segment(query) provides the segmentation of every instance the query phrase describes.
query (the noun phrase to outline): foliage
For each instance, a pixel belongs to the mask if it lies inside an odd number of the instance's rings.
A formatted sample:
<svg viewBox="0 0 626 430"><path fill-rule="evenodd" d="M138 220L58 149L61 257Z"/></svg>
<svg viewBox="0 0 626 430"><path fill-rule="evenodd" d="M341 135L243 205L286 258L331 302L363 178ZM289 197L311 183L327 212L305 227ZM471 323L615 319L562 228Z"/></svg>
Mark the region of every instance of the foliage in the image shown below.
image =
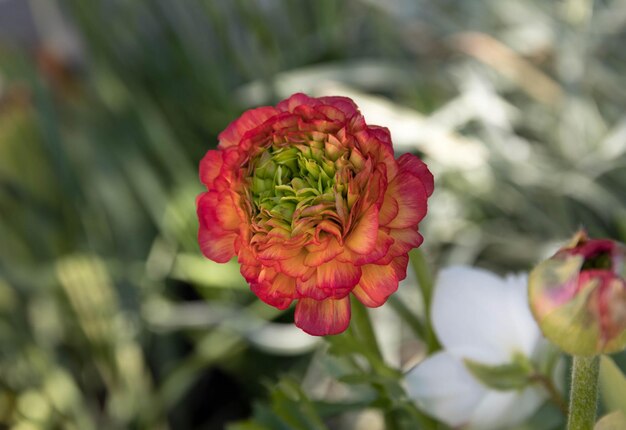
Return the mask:
<svg viewBox="0 0 626 430"><path fill-rule="evenodd" d="M286 357L265 351L254 336L266 321L282 322L282 312L254 302L234 264L219 266L199 257L193 199L201 191L196 164L224 127L248 106L273 103L297 90L317 94L341 93L354 98L369 122L390 127L398 152L419 151L437 178L436 188L422 232L430 266L473 262L499 271L527 269L583 224L591 235L626 241L626 121L623 115L626 66L624 4L621 0L548 2L537 0L430 1L234 0L64 0L58 2L73 23L84 50L79 62L71 63L44 44L31 53L6 46L0 52L0 426L22 429L223 428L226 423L248 418L230 429L338 427L355 412L378 410L390 428L437 427L404 396L398 368L409 365L406 351L424 353L418 334L425 337L431 351L435 347L415 279L410 277L393 305L403 321L386 326L384 312L374 314L374 328L330 338L327 352L322 344ZM620 355L614 360L622 370L626 364ZM556 429L561 421L546 419Z"/></svg>

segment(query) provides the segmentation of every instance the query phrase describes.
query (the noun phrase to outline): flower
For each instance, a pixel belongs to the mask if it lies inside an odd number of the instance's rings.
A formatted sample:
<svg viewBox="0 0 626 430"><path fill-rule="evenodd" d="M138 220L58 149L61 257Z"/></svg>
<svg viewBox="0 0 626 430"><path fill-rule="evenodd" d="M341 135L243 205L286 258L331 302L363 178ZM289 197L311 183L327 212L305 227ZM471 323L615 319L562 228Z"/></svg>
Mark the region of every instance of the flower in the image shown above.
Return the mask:
<svg viewBox="0 0 626 430"><path fill-rule="evenodd" d="M497 429L518 424L534 413L547 397L544 389L530 382L531 375L547 362L549 350L529 310L525 276L509 276L503 279L485 270L460 266L442 269L435 288L432 305L432 325L444 349L430 356L406 374L407 392L425 412L453 427L465 426L482 430ZM546 374L552 374L551 368Z"/></svg>
<svg viewBox="0 0 626 430"><path fill-rule="evenodd" d="M247 111L220 134L218 150L209 150L200 163L200 179L208 190L197 197L200 247L205 256L217 262L225 262L237 255L242 274L249 283L252 290L262 301L283 310L296 300L295 324L311 335L338 334L346 329L350 319L350 292L368 307L379 307L398 288L398 282L406 276L409 250L420 245L423 241L417 226L426 214L428 197L433 192L433 178L427 167L418 157L406 154L395 160L389 131L385 128L367 125L353 101L344 97L311 98L303 94L295 94L273 107L262 107Z"/></svg>
<svg viewBox="0 0 626 430"><path fill-rule="evenodd" d="M530 274L529 294L531 309L545 336L568 353L576 355L591 355L616 352L626 348L626 287L625 283L626 259L626 247L616 242L605 239L590 239L584 231L579 231L572 239L551 258L539 264Z"/></svg>

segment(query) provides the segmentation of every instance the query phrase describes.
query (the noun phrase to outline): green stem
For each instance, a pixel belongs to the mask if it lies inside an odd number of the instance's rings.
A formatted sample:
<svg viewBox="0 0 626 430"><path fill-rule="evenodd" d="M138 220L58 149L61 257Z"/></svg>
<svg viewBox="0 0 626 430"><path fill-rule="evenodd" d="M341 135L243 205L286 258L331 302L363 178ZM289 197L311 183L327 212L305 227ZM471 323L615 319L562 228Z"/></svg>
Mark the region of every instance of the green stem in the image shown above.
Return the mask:
<svg viewBox="0 0 626 430"><path fill-rule="evenodd" d="M352 296L351 305L351 317L352 323L350 328L358 339L365 342L370 347L370 351L374 354L374 357L382 362L382 354L379 347L377 339L366 308L360 301L353 297Z"/></svg>
<svg viewBox="0 0 626 430"><path fill-rule="evenodd" d="M411 265L415 273L422 295L425 313L425 336L423 340L426 342L429 354L441 349L441 347L431 325L431 305L434 286L434 281L423 253L418 249L413 249L409 254Z"/></svg>
<svg viewBox="0 0 626 430"><path fill-rule="evenodd" d="M583 356L574 356L573 359L568 422L567 430L592 430L595 424L598 398L598 384L600 356L587 357Z"/></svg>

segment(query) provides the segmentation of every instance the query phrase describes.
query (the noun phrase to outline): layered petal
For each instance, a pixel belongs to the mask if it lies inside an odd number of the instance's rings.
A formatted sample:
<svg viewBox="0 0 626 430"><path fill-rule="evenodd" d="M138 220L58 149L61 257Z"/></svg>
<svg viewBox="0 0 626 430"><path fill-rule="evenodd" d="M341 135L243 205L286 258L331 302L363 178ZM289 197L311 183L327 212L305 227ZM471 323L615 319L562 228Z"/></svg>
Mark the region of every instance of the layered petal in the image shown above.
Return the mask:
<svg viewBox="0 0 626 430"><path fill-rule="evenodd" d="M224 262L237 254L242 274L249 283L253 292L268 304L283 309L294 300L299 300L296 310L296 323L312 333L323 334L336 333L346 328L349 320L349 295L351 291L369 307L382 305L406 275L408 250L421 244L418 223L425 216L427 196L432 192L432 179L425 165L414 156L395 159L389 129L368 125L353 101L345 97L314 98L298 92L274 107L262 107L245 112L220 134L218 150L208 151L200 165L200 179L208 190L198 197L199 241L203 254L216 261Z"/></svg>
<svg viewBox="0 0 626 430"><path fill-rule="evenodd" d="M243 136L248 132L258 127L270 119L278 114L277 108L265 106L249 110L243 113L241 117L230 123L228 127L218 136L219 143L219 147L223 149L233 146L237 146L240 142Z"/></svg>
<svg viewBox="0 0 626 430"><path fill-rule="evenodd" d="M264 282L255 282L251 283L251 290L263 301L279 309L286 309L291 303L296 296L296 280L281 273L279 273Z"/></svg>
<svg viewBox="0 0 626 430"><path fill-rule="evenodd" d="M305 298L298 300L295 311L295 324L304 331L312 335L320 336L337 334L343 332L348 327L350 319L350 304L349 297L345 297L341 299L335 299L331 298L319 301L317 300Z"/></svg>
<svg viewBox="0 0 626 430"><path fill-rule="evenodd" d="M373 205L365 211L350 234L344 244L353 251L360 254L367 254L373 251L373 249L376 244L378 236L378 209Z"/></svg>
<svg viewBox="0 0 626 430"><path fill-rule="evenodd" d="M367 307L378 307L385 303L388 297L396 291L398 287L398 277L394 268L390 265L380 265L370 264L361 266L362 274L358 284L351 292Z"/></svg>
<svg viewBox="0 0 626 430"><path fill-rule="evenodd" d="M400 172L389 186L383 206L388 199L394 199L398 207L397 215L385 225L390 228L399 229L415 226L422 220L426 213L427 209L427 195L425 187L419 178L407 172Z"/></svg>

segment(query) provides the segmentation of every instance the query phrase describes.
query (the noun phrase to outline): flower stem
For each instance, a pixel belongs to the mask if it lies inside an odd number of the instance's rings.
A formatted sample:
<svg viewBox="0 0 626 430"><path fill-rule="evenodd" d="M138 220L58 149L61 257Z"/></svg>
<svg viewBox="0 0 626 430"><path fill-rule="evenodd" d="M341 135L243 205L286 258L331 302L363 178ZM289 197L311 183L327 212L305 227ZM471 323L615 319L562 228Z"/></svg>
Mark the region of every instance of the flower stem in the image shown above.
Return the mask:
<svg viewBox="0 0 626 430"><path fill-rule="evenodd" d="M596 416L598 396L598 384L600 356L587 357L585 356L574 356L573 359L568 422L567 430L592 430L596 420Z"/></svg>
<svg viewBox="0 0 626 430"><path fill-rule="evenodd" d="M559 392L557 388L550 377L544 374L540 373L536 373L531 376L531 380L543 386L547 392L551 401L557 406L564 416L568 416L568 406L564 398Z"/></svg>

